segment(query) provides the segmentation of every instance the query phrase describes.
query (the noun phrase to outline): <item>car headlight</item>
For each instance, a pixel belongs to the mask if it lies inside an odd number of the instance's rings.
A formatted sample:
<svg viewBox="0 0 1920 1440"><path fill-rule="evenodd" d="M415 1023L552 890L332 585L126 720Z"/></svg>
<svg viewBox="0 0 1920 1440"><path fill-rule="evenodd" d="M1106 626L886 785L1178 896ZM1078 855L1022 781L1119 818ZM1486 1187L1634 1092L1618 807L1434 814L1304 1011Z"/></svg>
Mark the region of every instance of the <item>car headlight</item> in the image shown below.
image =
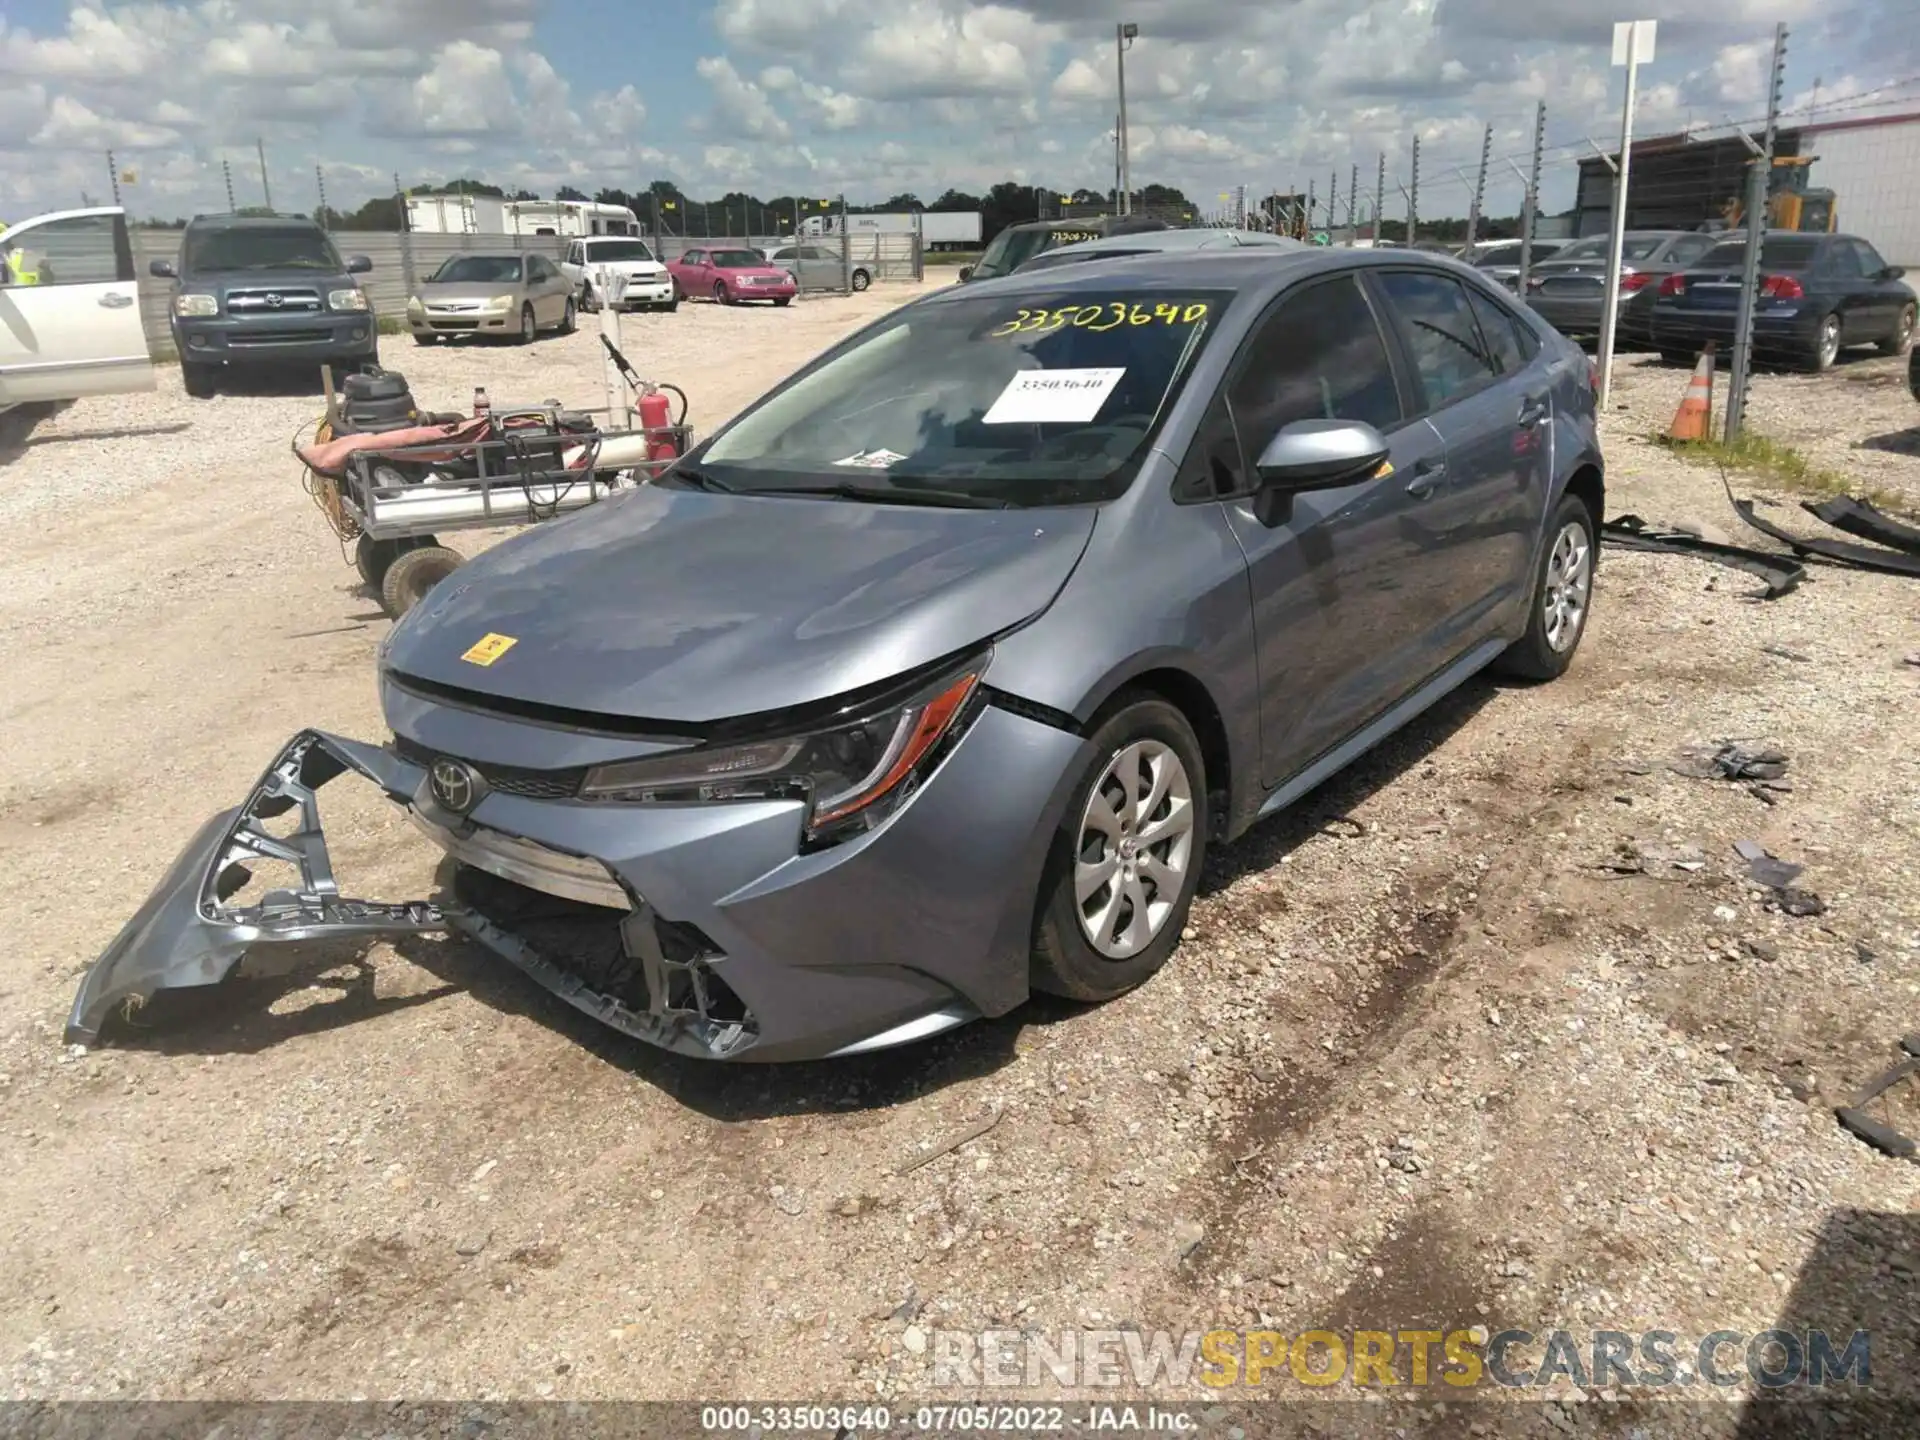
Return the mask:
<svg viewBox="0 0 1920 1440"><path fill-rule="evenodd" d="M328 304L331 309L345 311L366 311L370 307L366 294L357 287L328 291Z"/></svg>
<svg viewBox="0 0 1920 1440"><path fill-rule="evenodd" d="M804 799L807 803L806 840L811 848L833 843L872 828L903 805L963 731L978 707L986 656L979 657L957 673L950 671L911 695L855 721L837 723L803 734L727 745L595 767L584 777L582 798L643 803L691 803L762 799Z"/></svg>
<svg viewBox="0 0 1920 1440"><path fill-rule="evenodd" d="M197 293L181 293L174 298L174 310L176 315L184 317L210 317L218 314L219 308L217 298L211 294Z"/></svg>
<svg viewBox="0 0 1920 1440"><path fill-rule="evenodd" d="M516 300L515 296L511 294L502 294L491 298L487 303L485 308L490 311L504 311L513 308Z"/></svg>

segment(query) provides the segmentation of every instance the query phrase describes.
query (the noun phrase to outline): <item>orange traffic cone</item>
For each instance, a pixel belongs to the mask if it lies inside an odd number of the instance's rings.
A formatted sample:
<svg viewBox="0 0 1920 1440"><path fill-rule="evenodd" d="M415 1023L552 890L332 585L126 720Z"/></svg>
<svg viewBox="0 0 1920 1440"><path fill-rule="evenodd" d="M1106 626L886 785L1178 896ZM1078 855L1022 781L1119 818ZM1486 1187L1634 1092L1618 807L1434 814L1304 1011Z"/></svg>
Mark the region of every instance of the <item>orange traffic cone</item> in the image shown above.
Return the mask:
<svg viewBox="0 0 1920 1440"><path fill-rule="evenodd" d="M1667 438L1674 442L1699 442L1709 439L1714 367L1714 343L1709 341L1701 355L1690 378L1686 392L1667 433Z"/></svg>

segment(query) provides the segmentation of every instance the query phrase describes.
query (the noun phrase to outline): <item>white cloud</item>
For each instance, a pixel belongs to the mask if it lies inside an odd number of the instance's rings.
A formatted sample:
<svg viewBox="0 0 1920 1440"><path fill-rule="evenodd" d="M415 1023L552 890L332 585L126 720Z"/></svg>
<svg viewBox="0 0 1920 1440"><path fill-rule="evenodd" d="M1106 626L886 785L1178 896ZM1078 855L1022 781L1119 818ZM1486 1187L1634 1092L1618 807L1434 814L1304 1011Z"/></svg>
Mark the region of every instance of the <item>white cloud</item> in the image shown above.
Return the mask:
<svg viewBox="0 0 1920 1440"><path fill-rule="evenodd" d="M741 76L728 59L720 56L708 56L697 61L695 71L708 85L714 97L714 104L708 125L719 134L779 142L791 138L791 126L778 114L760 86Z"/></svg>

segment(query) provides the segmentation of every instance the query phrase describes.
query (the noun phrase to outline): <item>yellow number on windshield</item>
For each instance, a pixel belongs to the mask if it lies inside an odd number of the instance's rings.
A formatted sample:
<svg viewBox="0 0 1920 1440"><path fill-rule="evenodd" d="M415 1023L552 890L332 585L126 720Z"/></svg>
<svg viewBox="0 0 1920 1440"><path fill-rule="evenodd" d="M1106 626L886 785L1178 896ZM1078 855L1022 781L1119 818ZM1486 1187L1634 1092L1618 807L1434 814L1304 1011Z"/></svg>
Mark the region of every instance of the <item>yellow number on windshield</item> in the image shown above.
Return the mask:
<svg viewBox="0 0 1920 1440"><path fill-rule="evenodd" d="M999 338L1011 335L1021 330L1028 318L1033 312L1026 309L1021 309L1016 312L1015 318L989 333L994 338Z"/></svg>

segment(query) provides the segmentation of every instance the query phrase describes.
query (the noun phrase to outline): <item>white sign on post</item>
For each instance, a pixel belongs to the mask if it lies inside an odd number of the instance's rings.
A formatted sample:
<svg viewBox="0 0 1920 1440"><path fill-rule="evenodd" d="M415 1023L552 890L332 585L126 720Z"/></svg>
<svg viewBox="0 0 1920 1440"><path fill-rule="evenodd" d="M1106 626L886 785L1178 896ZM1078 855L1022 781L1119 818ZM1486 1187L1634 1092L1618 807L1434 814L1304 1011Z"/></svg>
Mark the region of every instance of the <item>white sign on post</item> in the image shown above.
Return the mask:
<svg viewBox="0 0 1920 1440"><path fill-rule="evenodd" d="M1656 20L1619 22L1614 25L1612 63L1614 67L1651 63L1655 57Z"/></svg>
<svg viewBox="0 0 1920 1440"><path fill-rule="evenodd" d="M600 316L600 334L616 348L621 348L619 306L623 303L629 277L609 267L602 267L598 272L601 305ZM632 421L631 407L625 379L609 353L602 346L605 377L609 426L622 429L630 428Z"/></svg>
<svg viewBox="0 0 1920 1440"><path fill-rule="evenodd" d="M1644 20L1616 23L1613 34L1613 66L1626 69L1620 150L1614 177L1614 191L1600 329L1596 350L1597 402L1604 411L1609 401L1620 296L1620 279L1629 200L1628 192L1638 67L1653 60L1655 45L1656 21Z"/></svg>

